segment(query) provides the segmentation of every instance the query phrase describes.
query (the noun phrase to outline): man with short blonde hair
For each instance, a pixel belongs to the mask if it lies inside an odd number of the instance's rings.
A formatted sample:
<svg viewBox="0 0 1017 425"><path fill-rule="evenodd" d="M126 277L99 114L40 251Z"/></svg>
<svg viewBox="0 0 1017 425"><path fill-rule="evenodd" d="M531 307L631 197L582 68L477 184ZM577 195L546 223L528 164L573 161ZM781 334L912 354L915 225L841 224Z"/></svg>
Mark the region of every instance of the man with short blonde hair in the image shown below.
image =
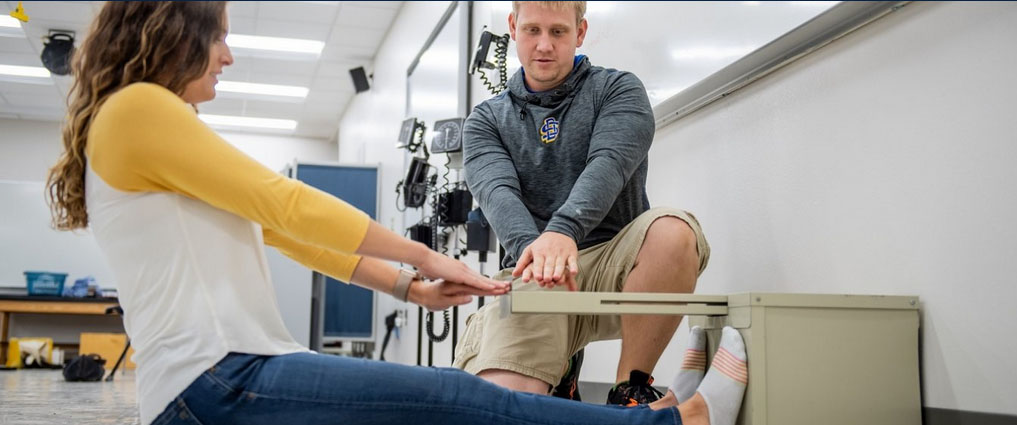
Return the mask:
<svg viewBox="0 0 1017 425"><path fill-rule="evenodd" d="M574 54L586 37L585 2L514 2L508 22L522 68L509 80L507 91L478 105L464 125L464 161L467 183L507 252L499 278L515 277L512 290L562 289L605 292L692 292L709 256L709 247L695 218L684 210L650 207L645 191L648 151L654 135L654 116L643 84L632 73L592 66L586 56ZM650 374L681 320L680 316L622 316L511 315L501 319L499 303L493 303L471 316L455 357L455 366L502 386L546 395L551 387L567 388L565 396L573 399L578 369L570 366L570 359L592 341L622 338L622 351L609 404L643 404L659 399L660 393L652 387Z"/></svg>
<svg viewBox="0 0 1017 425"><path fill-rule="evenodd" d="M587 2L585 1L533 1L529 2L513 1L512 4L513 15L518 16L519 7L521 3L539 4L543 7L554 10L566 10L571 8L576 14L576 23L578 27L585 18Z"/></svg>

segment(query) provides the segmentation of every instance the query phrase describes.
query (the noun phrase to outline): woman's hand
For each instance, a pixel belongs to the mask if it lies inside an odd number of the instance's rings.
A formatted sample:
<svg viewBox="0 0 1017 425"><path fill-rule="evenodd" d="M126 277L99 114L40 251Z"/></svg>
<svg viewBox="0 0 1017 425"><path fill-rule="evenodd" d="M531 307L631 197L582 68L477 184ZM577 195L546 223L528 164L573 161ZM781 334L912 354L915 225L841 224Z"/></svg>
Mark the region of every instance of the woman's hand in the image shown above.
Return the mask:
<svg viewBox="0 0 1017 425"><path fill-rule="evenodd" d="M427 250L425 258L418 264L413 264L418 268L418 272L423 276L430 279L439 279L471 287L480 291L474 295L502 295L508 292L510 288L510 282L504 281L498 281L488 278L469 268L466 264L431 250Z"/></svg>
<svg viewBox="0 0 1017 425"><path fill-rule="evenodd" d="M481 290L471 286L440 280L432 281L414 280L410 287L408 300L431 311L441 311L453 306L466 304L472 301L474 295L482 296L487 295L500 295L504 293L491 290Z"/></svg>

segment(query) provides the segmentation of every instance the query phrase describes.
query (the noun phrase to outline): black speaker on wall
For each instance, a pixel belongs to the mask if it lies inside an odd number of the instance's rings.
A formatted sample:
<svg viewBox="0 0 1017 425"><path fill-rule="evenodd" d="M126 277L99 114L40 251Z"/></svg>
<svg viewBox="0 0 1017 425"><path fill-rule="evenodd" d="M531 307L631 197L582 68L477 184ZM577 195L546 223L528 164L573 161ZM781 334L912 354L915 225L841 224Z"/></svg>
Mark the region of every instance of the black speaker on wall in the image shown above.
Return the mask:
<svg viewBox="0 0 1017 425"><path fill-rule="evenodd" d="M357 94L366 91L370 89L370 85L367 76L363 67L358 67L349 70Z"/></svg>

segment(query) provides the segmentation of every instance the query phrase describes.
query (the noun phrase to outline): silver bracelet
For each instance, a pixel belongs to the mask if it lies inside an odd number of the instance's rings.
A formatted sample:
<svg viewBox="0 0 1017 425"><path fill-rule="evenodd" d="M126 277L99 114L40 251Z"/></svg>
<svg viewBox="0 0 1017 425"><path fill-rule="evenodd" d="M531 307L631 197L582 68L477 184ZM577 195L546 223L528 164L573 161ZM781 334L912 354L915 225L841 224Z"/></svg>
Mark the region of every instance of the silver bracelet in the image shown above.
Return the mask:
<svg viewBox="0 0 1017 425"><path fill-rule="evenodd" d="M398 300L406 302L408 298L409 291L412 281L418 278L418 274L414 271L406 269L400 269L398 276L393 289L392 296Z"/></svg>

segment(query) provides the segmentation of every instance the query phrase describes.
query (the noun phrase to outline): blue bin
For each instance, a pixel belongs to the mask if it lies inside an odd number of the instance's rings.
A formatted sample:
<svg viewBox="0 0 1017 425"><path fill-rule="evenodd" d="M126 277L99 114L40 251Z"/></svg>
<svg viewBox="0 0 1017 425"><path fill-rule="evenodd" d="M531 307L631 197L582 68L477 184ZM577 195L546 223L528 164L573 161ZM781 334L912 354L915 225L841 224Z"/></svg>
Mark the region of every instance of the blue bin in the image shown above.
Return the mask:
<svg viewBox="0 0 1017 425"><path fill-rule="evenodd" d="M28 295L53 296L62 296L65 281L68 275L64 273L40 272L34 271L25 271L24 274L26 278L27 284Z"/></svg>

